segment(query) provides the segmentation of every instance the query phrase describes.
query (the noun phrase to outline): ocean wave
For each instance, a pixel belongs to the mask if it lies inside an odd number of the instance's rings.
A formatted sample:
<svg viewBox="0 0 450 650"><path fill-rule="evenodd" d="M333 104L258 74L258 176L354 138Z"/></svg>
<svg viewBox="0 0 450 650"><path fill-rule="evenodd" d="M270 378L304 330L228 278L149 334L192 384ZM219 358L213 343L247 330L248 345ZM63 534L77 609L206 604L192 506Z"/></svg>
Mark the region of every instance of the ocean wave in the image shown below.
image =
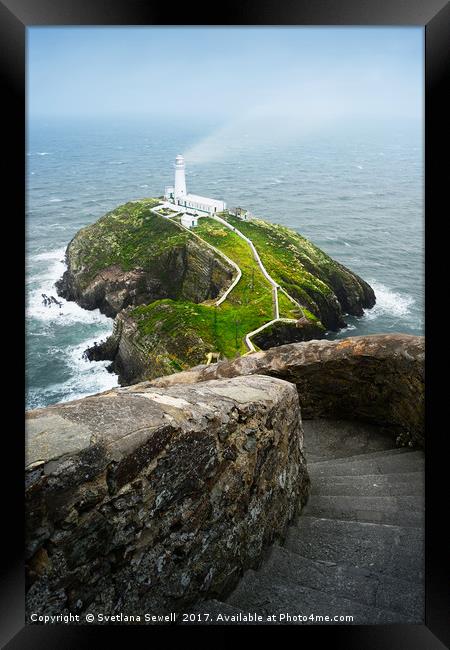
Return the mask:
<svg viewBox="0 0 450 650"><path fill-rule="evenodd" d="M44 388L36 388L29 390L27 397L27 409L33 409L42 407L52 404L70 401L105 391L118 386L117 375L108 371L109 361L91 362L82 358L83 351L92 344L89 339L79 345L69 348L66 352L67 364L70 365L71 374L70 378L63 382L50 384Z"/></svg>
<svg viewBox="0 0 450 650"><path fill-rule="evenodd" d="M29 390L27 398L27 408L38 408L52 403L68 401L107 390L118 385L117 376L106 369L110 361L91 362L83 357L84 351L96 341L99 342L107 337L112 331L112 319L105 316L98 310L90 311L82 309L74 302L69 302L56 295L55 282L61 277L66 267L64 260L64 247L51 251L47 251L30 256L30 260L47 263L44 271L32 275L30 279L37 287L27 294L26 314L29 321L27 325L27 337L47 337L50 344L46 349L45 354L62 360L69 370L71 376L60 383L52 383L44 388L38 387ZM78 341L70 345L58 345L55 330L56 326L72 327L63 338L72 337L74 332L78 334ZM43 304L42 294L53 296L61 303L61 307L54 303L49 306ZM34 326L30 323L34 320L40 324ZM85 338L80 341L80 335Z"/></svg>
<svg viewBox="0 0 450 650"><path fill-rule="evenodd" d="M50 251L46 251L29 256L29 260L41 261L56 261L64 258L65 252L65 248L64 247L56 249Z"/></svg>
<svg viewBox="0 0 450 650"><path fill-rule="evenodd" d="M411 308L415 301L413 297L409 295L405 295L390 289L383 284L376 281L368 281L374 290L376 297L376 304L371 310L365 310L365 319L372 320L378 318L379 316L386 315L399 318L407 316L411 313Z"/></svg>
<svg viewBox="0 0 450 650"><path fill-rule="evenodd" d="M50 198L49 201L50 203L61 202L64 200L56 197L54 198Z"/></svg>
<svg viewBox="0 0 450 650"><path fill-rule="evenodd" d="M49 263L45 270L30 277L30 282L37 282L38 286L27 294L26 316L30 319L35 319L50 324L56 322L60 325L72 325L76 323L95 324L104 325L105 333L111 331L112 320L101 313L98 309L91 311L82 309L77 303L67 301L61 297L57 296L55 284L62 276L67 267L64 260L65 248L61 248L31 256L31 260L45 261ZM53 303L49 306L44 304L42 294L53 296L60 302L61 306Z"/></svg>

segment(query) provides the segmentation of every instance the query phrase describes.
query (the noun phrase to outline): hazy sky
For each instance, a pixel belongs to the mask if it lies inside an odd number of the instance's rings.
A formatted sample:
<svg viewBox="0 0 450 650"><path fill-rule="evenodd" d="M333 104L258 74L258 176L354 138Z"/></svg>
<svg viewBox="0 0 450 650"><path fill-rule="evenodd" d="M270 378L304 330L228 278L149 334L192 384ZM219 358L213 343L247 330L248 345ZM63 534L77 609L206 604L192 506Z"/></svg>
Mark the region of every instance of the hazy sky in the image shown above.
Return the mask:
<svg viewBox="0 0 450 650"><path fill-rule="evenodd" d="M94 27L44 28L28 28L28 108L30 117L146 116L159 115L171 118L195 115L224 121L271 116L288 120L323 120L345 117L365 120L375 118L422 118L423 96L423 29L419 27L394 28L326 27L272 28L214 28Z"/></svg>

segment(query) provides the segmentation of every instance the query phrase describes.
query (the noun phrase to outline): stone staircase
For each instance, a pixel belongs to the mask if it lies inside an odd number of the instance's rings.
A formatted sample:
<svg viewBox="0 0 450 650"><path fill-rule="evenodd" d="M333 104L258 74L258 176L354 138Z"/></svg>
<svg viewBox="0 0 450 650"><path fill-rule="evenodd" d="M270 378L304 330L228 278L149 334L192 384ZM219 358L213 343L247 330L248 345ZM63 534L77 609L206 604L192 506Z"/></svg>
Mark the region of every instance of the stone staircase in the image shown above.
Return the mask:
<svg viewBox="0 0 450 650"><path fill-rule="evenodd" d="M192 612L211 614L208 623L217 623L217 614L228 617L249 614L261 614L266 622L269 615L277 615L270 623L331 624L361 624L424 623L424 455L422 451L396 448L393 439L372 426L340 421L313 420L304 422L305 436L305 450L311 481L311 496L296 523L290 527L283 546L273 545L258 570L248 570L225 602L209 600L196 606ZM353 616L353 621L343 620L312 619L316 617ZM310 617L306 620L279 619L283 615ZM244 624L230 619L228 624Z"/></svg>

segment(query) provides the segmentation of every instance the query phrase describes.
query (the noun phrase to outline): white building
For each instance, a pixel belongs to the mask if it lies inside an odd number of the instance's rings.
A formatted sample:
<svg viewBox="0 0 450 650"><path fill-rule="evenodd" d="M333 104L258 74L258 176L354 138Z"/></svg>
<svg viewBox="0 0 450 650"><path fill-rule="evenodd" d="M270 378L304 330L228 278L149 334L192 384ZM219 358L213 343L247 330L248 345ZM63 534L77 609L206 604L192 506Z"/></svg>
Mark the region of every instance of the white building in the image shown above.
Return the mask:
<svg viewBox="0 0 450 650"><path fill-rule="evenodd" d="M188 227L195 227L199 218L188 218L188 214L196 217L204 215L212 214L226 210L226 202L193 194L188 194L186 190L185 171L185 164L183 156L177 154L175 165L175 182L174 187L167 187L165 193L165 198L169 201L185 209L185 214L182 218L182 223Z"/></svg>
<svg viewBox="0 0 450 650"><path fill-rule="evenodd" d="M195 227L199 224L198 223L199 216L185 213L181 217L181 224L186 227L189 228Z"/></svg>

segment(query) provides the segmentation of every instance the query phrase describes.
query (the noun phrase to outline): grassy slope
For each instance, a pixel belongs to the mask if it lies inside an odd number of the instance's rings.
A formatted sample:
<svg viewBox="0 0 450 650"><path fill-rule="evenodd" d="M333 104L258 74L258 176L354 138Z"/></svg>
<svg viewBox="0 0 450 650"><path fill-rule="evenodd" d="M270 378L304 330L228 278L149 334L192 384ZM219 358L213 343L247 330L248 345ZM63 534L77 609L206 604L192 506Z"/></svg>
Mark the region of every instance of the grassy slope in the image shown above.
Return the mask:
<svg viewBox="0 0 450 650"><path fill-rule="evenodd" d="M259 267L253 259L248 245L236 235L220 224L209 219L200 219L195 232L206 241L218 248L239 265L242 272L242 277L225 302L218 307L166 300L135 309L133 314L138 317L139 329L144 336L149 334L157 327L164 333L173 335L177 329L191 329L216 350L228 357L234 357L237 353L241 354L247 351L243 339L246 333L271 320L273 316L272 296L271 287L260 271ZM286 299L287 305L286 313L291 317L299 316ZM165 320L160 324L161 319Z"/></svg>
<svg viewBox="0 0 450 650"><path fill-rule="evenodd" d="M265 266L272 277L301 303L309 304L312 294L317 291L324 295L329 295L333 292L326 282L327 276L336 269L335 262L307 239L283 226L270 223L257 219L246 222L227 214L221 215L231 224L235 226L251 239L256 247ZM323 281L311 273L310 270L325 280Z"/></svg>
<svg viewBox="0 0 450 650"><path fill-rule="evenodd" d="M271 286L262 274L250 251L248 244L224 226L210 219L200 219L195 233L220 250L238 264L242 272L242 277L225 302L218 307L203 305L196 305L188 302L161 300L144 307L139 307L132 311L138 322L139 330L143 337L148 336L157 329L162 333L173 336L179 331L192 330L215 350L227 357L232 357L247 351L244 341L245 334L259 327L273 318L272 290ZM298 319L300 315L299 311L283 294L279 293L280 317ZM313 323L318 321L306 308L305 314ZM236 225L242 225L239 220Z"/></svg>
<svg viewBox="0 0 450 650"><path fill-rule="evenodd" d="M152 266L162 250L184 243L190 236L189 232L183 231L166 219L156 215L149 210L160 202L151 198L140 201L127 203L106 214L95 223L82 229L71 243L71 257L75 264L79 263L87 269L83 276L83 284L87 286L99 271L112 265L118 265L125 271L138 267L146 268Z"/></svg>

